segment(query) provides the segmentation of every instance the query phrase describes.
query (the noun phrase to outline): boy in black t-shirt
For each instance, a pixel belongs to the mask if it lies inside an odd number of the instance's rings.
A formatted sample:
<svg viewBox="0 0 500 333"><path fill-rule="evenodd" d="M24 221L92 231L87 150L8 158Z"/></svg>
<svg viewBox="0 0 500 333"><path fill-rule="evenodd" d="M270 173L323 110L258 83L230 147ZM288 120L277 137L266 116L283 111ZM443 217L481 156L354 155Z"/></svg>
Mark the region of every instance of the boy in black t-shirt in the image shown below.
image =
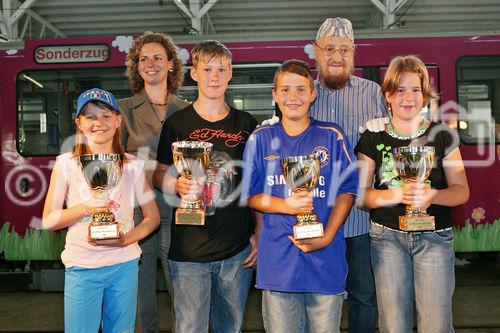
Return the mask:
<svg viewBox="0 0 500 333"><path fill-rule="evenodd" d="M240 193L235 193L241 181L241 170L233 161L241 161L246 141L258 123L250 114L232 108L225 103L225 91L232 76L231 53L224 45L216 41L207 41L197 44L192 51L193 65L190 76L198 83L198 98L193 104L174 114L165 121L161 132L157 155L158 164L153 177L154 185L166 194L178 194L182 197L199 192L206 208L205 225L188 225L172 224L172 240L169 257L174 293L174 304L176 319L176 332L207 332L209 323L214 331L227 332L241 331L246 300L252 277L252 267L256 261L258 234L252 234L254 229L251 210L247 207L240 207L237 199ZM207 141L213 144L212 152L205 182L201 184L183 176L177 177L173 161L171 145L174 141Z"/></svg>

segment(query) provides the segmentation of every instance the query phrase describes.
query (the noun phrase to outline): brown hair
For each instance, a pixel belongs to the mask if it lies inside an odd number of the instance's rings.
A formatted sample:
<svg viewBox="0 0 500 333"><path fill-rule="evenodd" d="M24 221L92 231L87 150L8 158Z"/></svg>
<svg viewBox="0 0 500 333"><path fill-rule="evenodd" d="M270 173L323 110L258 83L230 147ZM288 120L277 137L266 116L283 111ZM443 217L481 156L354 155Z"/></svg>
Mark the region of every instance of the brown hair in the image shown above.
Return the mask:
<svg viewBox="0 0 500 333"><path fill-rule="evenodd" d="M73 149L73 155L78 158L82 155L92 153L89 149L87 143L87 139L81 130L76 125L76 139L75 145ZM113 153L118 154L124 156L123 160L125 160L124 152L125 153L124 147L122 141L122 126L118 126L113 137L113 141L112 145ZM117 115L120 115L120 112L114 109L103 103L97 102L88 102L82 110L78 117L85 116L87 109L88 105L91 104L102 109L106 109L111 111ZM121 164L124 161L120 161Z"/></svg>
<svg viewBox="0 0 500 333"><path fill-rule="evenodd" d="M165 34L148 31L133 41L132 46L127 55L126 62L127 69L126 74L130 84L130 87L133 93L137 93L143 89L144 85L144 81L140 75L138 69L139 53L143 46L150 43L157 43L163 46L166 52L168 59L172 61L173 65L172 72L169 72L167 78L167 88L169 93L175 94L182 85L184 78L184 67L178 55L177 50L171 38Z"/></svg>
<svg viewBox="0 0 500 333"><path fill-rule="evenodd" d="M232 54L230 50L223 44L215 40L206 40L195 45L191 52L191 55L193 67L196 67L198 62L201 61L207 63L214 58L218 59L221 58L225 58L231 61L232 59Z"/></svg>
<svg viewBox="0 0 500 333"><path fill-rule="evenodd" d="M397 90L403 74L408 73L416 73L420 79L420 83L424 102L424 106L428 104L432 98L436 98L437 96L432 90L430 86L429 77L427 69L423 62L417 57L413 55L409 55L405 56L398 56L393 58L387 70L382 87L382 92L385 99L387 93L391 96L395 94ZM387 100L386 103L389 107Z"/></svg>
<svg viewBox="0 0 500 333"><path fill-rule="evenodd" d="M312 72L309 65L305 62L300 60L295 59L291 59L284 62L277 70L274 77L274 82L273 89L277 89L277 82L280 75L284 73L291 73L299 75L309 79L311 91L314 87L314 80Z"/></svg>

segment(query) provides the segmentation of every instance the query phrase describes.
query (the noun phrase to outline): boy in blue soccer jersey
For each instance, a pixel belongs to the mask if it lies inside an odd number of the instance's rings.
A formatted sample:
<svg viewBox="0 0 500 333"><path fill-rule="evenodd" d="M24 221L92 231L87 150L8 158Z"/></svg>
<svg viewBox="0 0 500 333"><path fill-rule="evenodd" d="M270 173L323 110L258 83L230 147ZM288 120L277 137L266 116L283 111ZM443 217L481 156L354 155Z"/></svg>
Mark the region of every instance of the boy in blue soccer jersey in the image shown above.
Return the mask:
<svg viewBox="0 0 500 333"><path fill-rule="evenodd" d="M273 96L283 115L281 121L275 125L259 127L249 138L244 153L243 198L247 200L249 206L264 213L258 248L257 275L257 287L263 290L263 318L266 331L291 333L308 331L317 332L339 332L342 306L347 270L343 232L343 223L351 208L359 184L355 158L343 131L336 124L317 121L308 116L308 108L316 96L312 74L307 64L297 60L288 60L275 73ZM314 192L299 191L291 193L283 176L280 159L292 156L315 155L320 159L321 169L317 188ZM318 219L324 226L324 236L315 238L297 240L292 236L297 213L312 211L313 207Z"/></svg>

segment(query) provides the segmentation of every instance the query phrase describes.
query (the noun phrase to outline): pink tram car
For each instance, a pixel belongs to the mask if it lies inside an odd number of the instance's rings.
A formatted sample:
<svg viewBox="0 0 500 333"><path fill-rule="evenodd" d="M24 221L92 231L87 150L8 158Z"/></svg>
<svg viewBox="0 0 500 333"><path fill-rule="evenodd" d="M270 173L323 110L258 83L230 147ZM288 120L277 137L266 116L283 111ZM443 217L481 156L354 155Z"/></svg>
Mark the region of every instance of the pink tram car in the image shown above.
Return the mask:
<svg viewBox="0 0 500 333"><path fill-rule="evenodd" d="M26 41L23 49L0 51L0 118L1 140L0 174L4 182L0 197L0 252L6 260L58 259L64 244L64 232L56 233L40 230L42 209L55 156L72 148L76 99L82 91L97 86L112 91L118 98L127 97L130 93L124 66L126 54L133 37L118 36L106 38L43 39ZM500 35L478 35L454 37L421 37L361 38L356 40L355 62L356 66L355 74L380 83L391 58L397 55L414 54L422 58L429 68L433 88L439 93L440 99L429 104L426 113L429 118L447 123L459 132L462 153L472 194L468 203L454 209L455 250L459 252L500 251L500 167L499 163L500 119ZM260 120L268 118L274 113L271 91L274 72L282 61L293 58L304 60L315 66L312 41L304 40L287 41L241 42L226 43L234 55L234 73L227 95L228 103L252 113ZM187 76L180 95L187 100L194 100L196 92L194 82ZM180 55L189 67L189 51L193 45L179 44Z"/></svg>

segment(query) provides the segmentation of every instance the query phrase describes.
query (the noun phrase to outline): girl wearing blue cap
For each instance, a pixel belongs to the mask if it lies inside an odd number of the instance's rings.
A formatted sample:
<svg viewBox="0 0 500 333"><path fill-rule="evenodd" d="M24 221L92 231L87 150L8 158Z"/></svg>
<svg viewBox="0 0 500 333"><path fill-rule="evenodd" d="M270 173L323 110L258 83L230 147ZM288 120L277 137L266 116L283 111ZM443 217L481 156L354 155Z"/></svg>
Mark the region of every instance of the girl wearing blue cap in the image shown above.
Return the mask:
<svg viewBox="0 0 500 333"><path fill-rule="evenodd" d="M150 187L144 176L144 163L123 152L120 127L122 119L118 105L113 95L101 89L93 88L80 95L77 102L76 125L76 143L72 152L64 153L58 156L52 173L43 213L43 227L50 230L56 230L68 227L65 248L60 256L65 266L65 332L98 332L100 324L103 332L134 332L137 297L138 263L141 251L137 242L155 230L159 224L159 213ZM121 172L118 183L114 188L108 189L108 197L93 197L83 174L80 157L86 154L117 154L124 157L119 159ZM109 210L114 214L119 227L119 238L96 240L89 238L88 226L92 219L92 214ZM139 202L144 217L139 225L134 228L133 213L134 201Z"/></svg>

